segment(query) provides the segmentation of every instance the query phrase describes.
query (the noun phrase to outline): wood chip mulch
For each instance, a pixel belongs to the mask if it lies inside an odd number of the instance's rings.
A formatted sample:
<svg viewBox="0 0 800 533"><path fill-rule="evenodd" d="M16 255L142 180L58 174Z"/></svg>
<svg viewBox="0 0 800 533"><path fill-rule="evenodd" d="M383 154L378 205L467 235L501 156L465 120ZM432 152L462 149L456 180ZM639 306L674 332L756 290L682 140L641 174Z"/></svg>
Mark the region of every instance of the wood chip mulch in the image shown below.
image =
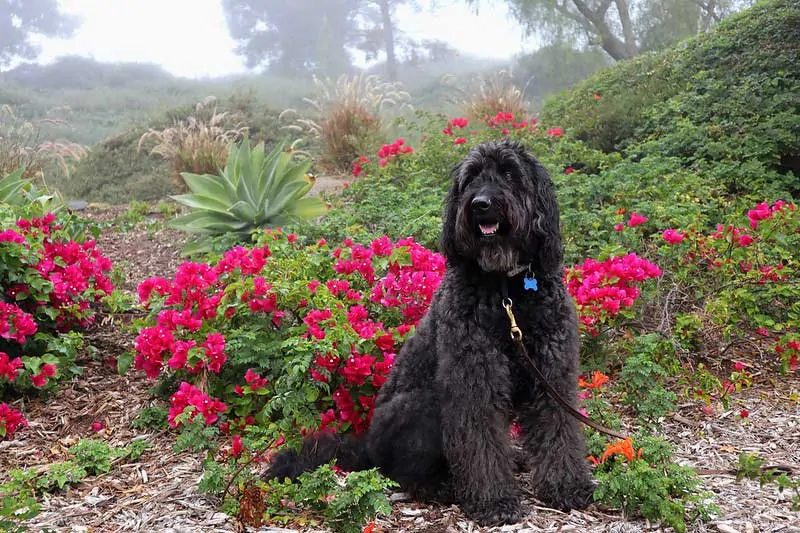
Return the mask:
<svg viewBox="0 0 800 533"><path fill-rule="evenodd" d="M0 443L0 483L9 469L39 467L68 458L67 448L81 438L100 438L112 445L122 446L143 438L151 445L138 461L117 463L109 474L88 477L79 485L42 497L40 514L26 524L32 531L95 532L232 532L245 530L234 519L218 511L217 504L201 495L197 488L202 472L202 454L173 453L174 435L167 431L135 430L130 424L142 408L153 404L152 381L137 371L120 376L103 360L131 349L133 336L109 317L87 334L98 350L84 361L85 375L63 385L50 397L33 398L15 406L23 411L30 424L14 441ZM679 463L714 472L703 476L704 486L716 495L721 514L706 524L691 524L688 531L732 533L800 533L800 513L789 511L790 494L780 494L774 485L760 487L756 481L737 482L729 471L736 466L739 452L759 453L770 464L787 465L800 475L800 376L796 375L759 380L750 388L735 396L730 410L705 415L697 404L682 405L678 414L665 422L662 432L677 447ZM464 517L456 507L426 506L408 500L402 493L392 494L393 515L377 520L374 531L443 533L472 532L597 532L628 533L672 530L643 520L626 520L618 511L593 508L585 512L564 513L540 506L530 495L524 500L528 515L520 524L482 529ZM97 245L116 263L123 267L128 277L123 287L134 292L137 284L151 275L171 276L182 261L179 250L184 237L177 232L140 224L125 233L104 232ZM121 214L125 208L89 211L89 215L105 221ZM263 527L257 531L275 533L294 529ZM741 419L738 415L741 408L749 410L749 418ZM94 433L92 423L102 422L104 429ZM524 492L531 493L522 476Z"/></svg>

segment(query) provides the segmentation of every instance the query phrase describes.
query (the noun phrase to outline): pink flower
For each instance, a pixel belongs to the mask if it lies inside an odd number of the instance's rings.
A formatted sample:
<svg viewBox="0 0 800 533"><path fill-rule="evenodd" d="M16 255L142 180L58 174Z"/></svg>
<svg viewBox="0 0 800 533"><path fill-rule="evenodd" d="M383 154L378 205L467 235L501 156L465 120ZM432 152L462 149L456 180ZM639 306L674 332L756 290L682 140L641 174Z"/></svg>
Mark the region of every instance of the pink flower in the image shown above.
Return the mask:
<svg viewBox="0 0 800 533"><path fill-rule="evenodd" d="M684 239L685 235L673 229L665 229L662 235L663 239L670 244L676 244L680 243Z"/></svg>
<svg viewBox="0 0 800 533"><path fill-rule="evenodd" d="M645 216L637 214L635 211L631 213L630 218L627 223L628 227L633 227L638 226L647 222L648 218Z"/></svg>
<svg viewBox="0 0 800 533"><path fill-rule="evenodd" d="M91 430L95 433L102 431L105 427L103 423L99 421L94 421L91 426Z"/></svg>
<svg viewBox="0 0 800 533"><path fill-rule="evenodd" d="M746 365L744 363L740 362L736 361L738 362L734 362L733 367L735 371L740 372L746 369Z"/></svg>
<svg viewBox="0 0 800 533"><path fill-rule="evenodd" d="M754 209L748 211L747 215L750 221L750 227L753 229L757 229L758 223L759 221L768 219L773 216L773 212L767 203L763 202L757 205Z"/></svg>
<svg viewBox="0 0 800 533"><path fill-rule="evenodd" d="M754 241L753 237L749 235L743 234L745 235L740 235L738 241L740 246L742 247L746 247L753 243Z"/></svg>
<svg viewBox="0 0 800 533"><path fill-rule="evenodd" d="M20 429L28 426L27 422L21 413L12 408L7 403L0 403L0 440L13 440L15 433Z"/></svg>
<svg viewBox="0 0 800 533"><path fill-rule="evenodd" d="M613 229L616 231L620 232L623 231L624 227L625 226L621 223L617 223L619 224L614 225Z"/></svg>
<svg viewBox="0 0 800 533"><path fill-rule="evenodd" d="M218 419L218 415L226 411L228 407L217 399L213 399L190 384L186 382L182 382L179 387L178 391L171 396L170 400L171 406L169 410L168 421L170 426L174 428L180 426L182 421L175 420L186 412L188 407L190 410L187 420L192 421L199 412L203 416L205 424L208 425L215 423Z"/></svg>
<svg viewBox="0 0 800 533"><path fill-rule="evenodd" d="M263 378L258 374L251 369L247 369L245 376L245 381L249 386L252 391L257 391L257 390L266 386L268 382L267 378Z"/></svg>
<svg viewBox="0 0 800 533"><path fill-rule="evenodd" d="M453 144L456 145L465 144L467 141L467 139L463 137L456 137L458 138L454 139Z"/></svg>
<svg viewBox="0 0 800 533"><path fill-rule="evenodd" d="M241 435L235 435L233 438L231 448L231 456L236 457L240 456L244 450L244 445L241 439Z"/></svg>
<svg viewBox="0 0 800 533"><path fill-rule="evenodd" d="M569 175L575 171L575 169L574 168L570 166L571 167L567 167L564 172L565 175Z"/></svg>
<svg viewBox="0 0 800 533"><path fill-rule="evenodd" d="M12 382L16 379L19 370L24 364L19 356L11 360L5 352L0 352L0 376L10 382Z"/></svg>

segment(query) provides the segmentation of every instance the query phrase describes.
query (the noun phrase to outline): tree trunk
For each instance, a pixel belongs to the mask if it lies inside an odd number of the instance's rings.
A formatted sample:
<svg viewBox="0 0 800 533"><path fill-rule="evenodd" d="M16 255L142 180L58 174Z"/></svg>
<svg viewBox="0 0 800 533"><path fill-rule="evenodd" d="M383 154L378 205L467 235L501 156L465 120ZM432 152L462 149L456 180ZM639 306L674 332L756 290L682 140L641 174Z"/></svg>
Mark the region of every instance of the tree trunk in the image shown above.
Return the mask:
<svg viewBox="0 0 800 533"><path fill-rule="evenodd" d="M381 13L383 37L385 43L386 59L386 70L387 78L392 82L397 82L397 62L395 52L394 30L391 9L390 0L379 0L379 5Z"/></svg>
<svg viewBox="0 0 800 533"><path fill-rule="evenodd" d="M572 0L573 5L591 28L591 31L599 37L601 46L614 60L618 61L631 58L639 55L638 47L633 39L632 27L631 27L627 4L626 0L617 0L616 3L621 19L627 19L621 21L626 35L626 40L629 34L632 41L626 42L619 39L612 31L605 19L611 0L605 1L595 12L582 0ZM573 20L578 15L573 15Z"/></svg>
<svg viewBox="0 0 800 533"><path fill-rule="evenodd" d="M622 26L624 43L628 57L633 57L640 54L638 47L632 26L628 4L626 0L616 0L616 5Z"/></svg>

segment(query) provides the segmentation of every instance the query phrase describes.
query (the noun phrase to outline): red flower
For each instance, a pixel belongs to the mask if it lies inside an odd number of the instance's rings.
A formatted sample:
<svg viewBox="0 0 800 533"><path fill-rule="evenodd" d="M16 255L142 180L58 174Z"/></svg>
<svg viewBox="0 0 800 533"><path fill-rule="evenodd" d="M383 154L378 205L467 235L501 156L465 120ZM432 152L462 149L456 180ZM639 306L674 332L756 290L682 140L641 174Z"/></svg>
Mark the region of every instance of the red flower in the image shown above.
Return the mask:
<svg viewBox="0 0 800 533"><path fill-rule="evenodd" d="M463 137L459 137L455 139L454 138L453 144L458 145L463 144L467 142L467 139Z"/></svg>
<svg viewBox="0 0 800 533"><path fill-rule="evenodd" d="M546 135L550 136L559 137L563 135L563 131L561 127L557 127L555 128L551 128L546 131Z"/></svg>
<svg viewBox="0 0 800 533"><path fill-rule="evenodd" d="M92 423L91 428L94 433L97 433L103 430L105 427L103 423L99 421L96 421Z"/></svg>
<svg viewBox="0 0 800 533"><path fill-rule="evenodd" d="M749 417L749 411L745 409L741 409L739 413L739 414L742 419Z"/></svg>
<svg viewBox="0 0 800 533"><path fill-rule="evenodd" d="M564 172L566 174L564 175L569 175L575 171L575 169L574 168L570 166L571 167L567 167Z"/></svg>

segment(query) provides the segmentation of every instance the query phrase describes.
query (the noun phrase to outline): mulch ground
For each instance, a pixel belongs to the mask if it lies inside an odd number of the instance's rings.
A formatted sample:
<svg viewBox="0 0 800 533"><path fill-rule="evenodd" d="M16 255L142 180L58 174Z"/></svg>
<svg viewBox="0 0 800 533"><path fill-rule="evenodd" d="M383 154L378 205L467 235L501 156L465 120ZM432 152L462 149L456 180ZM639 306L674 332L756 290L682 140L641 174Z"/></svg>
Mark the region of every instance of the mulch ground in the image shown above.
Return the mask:
<svg viewBox="0 0 800 533"><path fill-rule="evenodd" d="M217 510L217 503L198 493L202 454L173 453L174 435L168 431L136 430L130 424L141 409L153 403L152 381L136 370L121 377L103 360L132 349L133 334L120 327L128 317L106 317L87 334L97 352L84 360L85 374L71 383L64 383L53 396L29 399L21 406L30 424L14 441L0 443L0 481L10 468L42 467L67 458L67 448L81 438L101 438L110 444L122 446L143 438L152 444L138 461L117 463L109 474L87 478L85 482L63 491L43 496L41 513L27 524L34 531L67 531L126 532L130 531L213 532L243 531L241 524ZM780 494L774 486L759 487L757 482L736 482L730 471L742 451L760 454L770 464L786 465L800 473L800 379L796 376L759 379L735 398L729 410L705 414L697 404L682 405L677 416L665 421L662 432L678 448L678 462L714 472L703 476L705 488L715 493L722 514L710 523L689 526L689 531L800 533L800 513L789 511L789 494ZM528 516L521 523L494 528L480 528L465 518L456 507L427 506L414 503L400 494L392 494L394 514L377 522L375 531L418 532L481 532L486 531L607 532L626 533L670 530L642 520L626 520L618 511L593 508L585 512L564 513L540 506L531 496L530 484L521 476ZM133 291L139 282L152 275L171 276L182 261L180 254L183 235L154 224L141 223L126 232L103 232L98 245L127 275L123 288ZM108 221L124 212L125 207L107 210L89 209L88 216ZM745 421L736 416L743 407L751 414ZM105 429L95 434L92 423L101 421ZM286 529L263 527L259 531L294 531Z"/></svg>

